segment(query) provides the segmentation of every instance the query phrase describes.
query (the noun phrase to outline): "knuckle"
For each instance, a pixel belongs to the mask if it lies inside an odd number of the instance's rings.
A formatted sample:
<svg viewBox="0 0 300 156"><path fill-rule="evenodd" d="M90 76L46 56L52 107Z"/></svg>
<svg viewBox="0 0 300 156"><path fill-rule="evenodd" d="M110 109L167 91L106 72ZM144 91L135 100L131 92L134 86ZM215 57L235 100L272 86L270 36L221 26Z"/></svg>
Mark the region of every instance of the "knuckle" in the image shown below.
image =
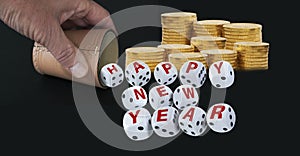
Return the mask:
<svg viewBox="0 0 300 156"><path fill-rule="evenodd" d="M56 51L54 52L53 53L54 56L57 60L59 62L64 66L66 67L70 67L72 66L74 62L72 62L72 61L74 57L74 52L75 52L73 47L70 45L68 45L65 49Z"/></svg>

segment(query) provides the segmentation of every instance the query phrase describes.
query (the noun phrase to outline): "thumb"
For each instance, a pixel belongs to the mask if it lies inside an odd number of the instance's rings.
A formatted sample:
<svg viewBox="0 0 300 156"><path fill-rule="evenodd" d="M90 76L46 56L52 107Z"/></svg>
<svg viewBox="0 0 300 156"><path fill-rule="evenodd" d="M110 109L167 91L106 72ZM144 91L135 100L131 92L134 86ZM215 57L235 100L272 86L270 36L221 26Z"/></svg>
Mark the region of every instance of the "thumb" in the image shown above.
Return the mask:
<svg viewBox="0 0 300 156"><path fill-rule="evenodd" d="M88 70L88 65L86 60L82 53L79 50L65 35L61 27L59 25L56 30L57 31L53 31L48 39L44 44L49 50L59 63L69 71L71 72L73 76L77 78L81 78L85 76L87 74ZM52 27L52 29L56 29L54 28Z"/></svg>

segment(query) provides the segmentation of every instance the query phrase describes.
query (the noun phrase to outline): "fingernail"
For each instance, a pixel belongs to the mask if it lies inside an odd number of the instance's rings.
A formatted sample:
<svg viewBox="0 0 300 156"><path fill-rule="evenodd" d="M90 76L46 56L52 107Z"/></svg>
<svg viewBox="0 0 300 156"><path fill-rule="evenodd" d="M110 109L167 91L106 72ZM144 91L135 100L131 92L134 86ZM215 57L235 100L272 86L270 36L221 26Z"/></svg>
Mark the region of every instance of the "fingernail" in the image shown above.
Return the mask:
<svg viewBox="0 0 300 156"><path fill-rule="evenodd" d="M76 59L75 57L76 63L72 66L74 67L69 68L70 70L70 71L75 78L81 78L87 75L88 71L88 66L86 61L84 57L79 50L78 52L77 50Z"/></svg>

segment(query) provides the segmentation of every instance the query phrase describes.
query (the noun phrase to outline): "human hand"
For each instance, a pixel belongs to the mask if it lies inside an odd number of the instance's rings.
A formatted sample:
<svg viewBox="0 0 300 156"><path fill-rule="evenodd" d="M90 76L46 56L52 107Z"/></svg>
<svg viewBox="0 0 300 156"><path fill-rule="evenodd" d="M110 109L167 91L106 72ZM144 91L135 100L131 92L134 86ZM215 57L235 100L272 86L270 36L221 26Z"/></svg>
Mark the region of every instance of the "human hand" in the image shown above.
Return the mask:
<svg viewBox="0 0 300 156"><path fill-rule="evenodd" d="M110 28L114 29L114 25L107 11L102 7L93 1L89 0L13 0L0 0L0 19L10 27L23 35L31 39L48 48L48 49L61 65L71 72L75 77L80 78L86 75L88 71L88 66L84 57L70 40L64 35L63 29L69 29L77 27L90 27L96 25L103 28ZM99 24L100 20L102 24Z"/></svg>

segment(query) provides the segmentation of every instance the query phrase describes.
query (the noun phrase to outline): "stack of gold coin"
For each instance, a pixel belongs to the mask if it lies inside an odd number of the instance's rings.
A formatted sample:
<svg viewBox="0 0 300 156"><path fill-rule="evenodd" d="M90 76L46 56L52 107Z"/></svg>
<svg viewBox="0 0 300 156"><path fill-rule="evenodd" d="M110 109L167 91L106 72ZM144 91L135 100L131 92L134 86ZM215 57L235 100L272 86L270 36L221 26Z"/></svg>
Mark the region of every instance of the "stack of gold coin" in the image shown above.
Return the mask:
<svg viewBox="0 0 300 156"><path fill-rule="evenodd" d="M233 51L234 50L218 49L213 49L209 50L202 50L200 53L207 55L207 56L206 60L208 65L209 66L215 62L220 61L225 61L229 62L232 66L234 70L235 69L237 68L237 52Z"/></svg>
<svg viewBox="0 0 300 156"><path fill-rule="evenodd" d="M193 36L212 36L221 37L223 33L223 25L228 24L230 24L230 22L225 20L202 20L197 22L196 21L193 25L193 27L194 33L193 31Z"/></svg>
<svg viewBox="0 0 300 156"><path fill-rule="evenodd" d="M195 37L192 37L191 40L191 44L195 51L207 50L212 49L223 49L225 48L226 38L221 37L207 36L199 36Z"/></svg>
<svg viewBox="0 0 300 156"><path fill-rule="evenodd" d="M134 47L130 48L127 48L125 52L126 52L126 66L132 62L138 60L145 62L149 67L152 72L153 72L156 65L165 60L165 50L161 48L153 47Z"/></svg>
<svg viewBox="0 0 300 156"><path fill-rule="evenodd" d="M190 44L190 40L193 24L196 20L197 22L197 17L195 13L185 12L173 12L171 13L167 13L161 14L162 32L162 44Z"/></svg>
<svg viewBox="0 0 300 156"><path fill-rule="evenodd" d="M224 33L224 37L227 39L225 48L228 49L232 50L233 48L234 43L239 42L262 42L262 25L258 24L250 23L231 23L233 24L229 24L223 25Z"/></svg>
<svg viewBox="0 0 300 156"><path fill-rule="evenodd" d="M269 47L269 43L261 42L238 42L234 44L234 51L236 51L238 55L238 69L243 70L264 70L268 69L268 59Z"/></svg>
<svg viewBox="0 0 300 156"><path fill-rule="evenodd" d="M179 71L182 65L186 62L190 60L198 61L201 62L207 67L206 59L206 55L202 54L198 52L192 52L190 53L179 53L171 54L168 56L169 60L169 62L171 62L177 69Z"/></svg>
<svg viewBox="0 0 300 156"><path fill-rule="evenodd" d="M162 48L165 49L165 59L166 57L165 61L169 61L168 59L168 55L171 54L177 53L181 53L194 52L194 48L190 45L180 44L162 44L164 45L159 45L158 48Z"/></svg>

